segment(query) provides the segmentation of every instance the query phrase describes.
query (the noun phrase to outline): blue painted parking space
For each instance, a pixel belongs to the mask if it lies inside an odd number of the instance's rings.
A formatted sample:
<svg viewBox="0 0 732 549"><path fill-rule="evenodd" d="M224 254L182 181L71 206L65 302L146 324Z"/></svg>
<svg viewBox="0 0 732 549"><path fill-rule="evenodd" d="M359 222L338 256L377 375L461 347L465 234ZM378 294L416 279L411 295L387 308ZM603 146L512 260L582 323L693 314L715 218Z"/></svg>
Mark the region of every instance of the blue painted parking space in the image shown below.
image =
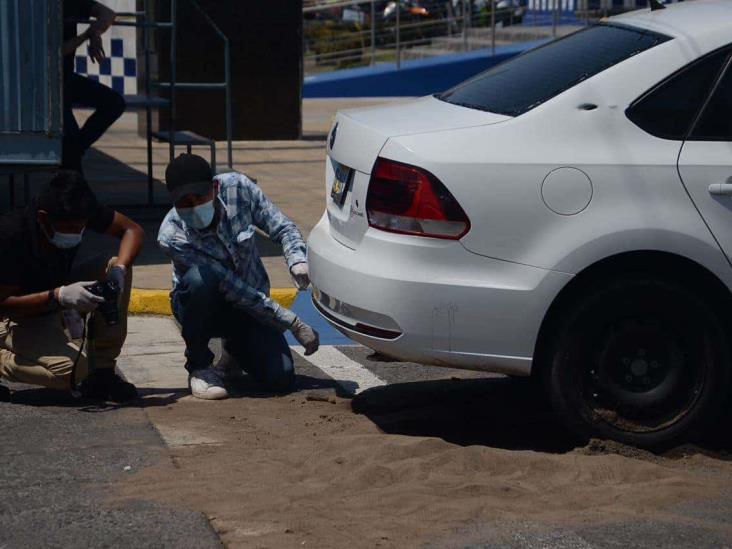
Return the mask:
<svg viewBox="0 0 732 549"><path fill-rule="evenodd" d="M312 304L310 289L299 293L291 309L296 314L306 323L319 332L321 345L354 345L355 343L330 325L318 312ZM289 345L299 345L289 331L288 331L286 335Z"/></svg>

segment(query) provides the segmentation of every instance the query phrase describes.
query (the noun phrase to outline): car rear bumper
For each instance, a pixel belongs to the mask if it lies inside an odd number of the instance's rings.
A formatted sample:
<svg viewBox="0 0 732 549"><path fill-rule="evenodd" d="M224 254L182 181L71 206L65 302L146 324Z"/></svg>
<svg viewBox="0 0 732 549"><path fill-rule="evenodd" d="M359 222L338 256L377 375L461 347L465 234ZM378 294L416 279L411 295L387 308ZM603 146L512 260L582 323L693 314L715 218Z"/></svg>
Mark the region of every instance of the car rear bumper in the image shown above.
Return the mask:
<svg viewBox="0 0 732 549"><path fill-rule="evenodd" d="M328 217L324 215L309 237L309 259L314 303L325 319L350 338L382 353L407 361L520 375L529 375L537 335L546 311L561 288L571 279L571 275L484 257L468 251L458 242L400 235L369 229L356 250L344 246L331 237Z"/></svg>

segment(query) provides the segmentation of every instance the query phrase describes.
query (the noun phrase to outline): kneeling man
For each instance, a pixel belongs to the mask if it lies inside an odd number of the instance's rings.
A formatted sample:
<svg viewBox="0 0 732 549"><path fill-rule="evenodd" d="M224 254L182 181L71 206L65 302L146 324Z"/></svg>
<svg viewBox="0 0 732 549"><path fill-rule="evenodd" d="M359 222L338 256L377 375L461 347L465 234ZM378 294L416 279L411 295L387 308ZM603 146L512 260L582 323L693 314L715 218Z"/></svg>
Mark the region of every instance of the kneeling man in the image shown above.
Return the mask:
<svg viewBox="0 0 732 549"><path fill-rule="evenodd" d="M297 227L265 196L257 185L240 173L227 173L214 178L210 165L198 155L182 154L167 166L166 183L174 206L164 219L158 237L159 244L173 261L173 289L171 297L173 311L181 326L186 346L186 364L191 392L196 397L206 399L225 399L228 394L221 372L212 367L213 355L208 346L211 337L223 337L225 349L244 370L273 391L286 393L295 389L293 360L283 332L290 330L309 355L318 350L319 335L291 311L279 305L269 297L269 280L255 243L255 227L267 233L272 240L282 245L286 261L301 290L308 286L305 242Z"/></svg>
<svg viewBox="0 0 732 549"><path fill-rule="evenodd" d="M0 379L64 390L80 389L89 397L120 402L137 397L136 388L115 374L116 361L126 337L127 311L130 295L133 262L141 248L144 235L142 228L124 215L98 203L84 178L76 172L62 171L56 174L28 207L0 216L0 370ZM89 291L96 281L113 281L118 289L118 322L110 326L100 313L89 317L96 331L96 376L92 383L87 383L87 357L76 345L83 333L81 316L94 312L105 299ZM118 253L101 253L80 262L75 259L85 229L119 238ZM0 396L9 397L9 390L0 386Z"/></svg>

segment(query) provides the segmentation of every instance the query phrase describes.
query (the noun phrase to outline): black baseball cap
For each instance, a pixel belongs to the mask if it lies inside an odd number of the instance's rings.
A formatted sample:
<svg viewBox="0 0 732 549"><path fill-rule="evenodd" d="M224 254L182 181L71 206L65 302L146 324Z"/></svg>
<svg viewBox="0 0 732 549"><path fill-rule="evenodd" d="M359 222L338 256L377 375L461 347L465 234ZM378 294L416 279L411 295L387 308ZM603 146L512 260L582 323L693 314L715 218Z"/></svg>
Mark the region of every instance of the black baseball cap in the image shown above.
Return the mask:
<svg viewBox="0 0 732 549"><path fill-rule="evenodd" d="M76 171L60 170L42 188L34 200L37 209L45 211L55 220L68 219L76 220L91 218L98 209L99 205L95 196L84 177Z"/></svg>
<svg viewBox="0 0 732 549"><path fill-rule="evenodd" d="M197 155L184 153L180 155L171 162L166 169L166 186L171 196L172 201L176 202L182 197L188 194L204 195L211 191L213 183L213 172L208 162L203 158Z"/></svg>

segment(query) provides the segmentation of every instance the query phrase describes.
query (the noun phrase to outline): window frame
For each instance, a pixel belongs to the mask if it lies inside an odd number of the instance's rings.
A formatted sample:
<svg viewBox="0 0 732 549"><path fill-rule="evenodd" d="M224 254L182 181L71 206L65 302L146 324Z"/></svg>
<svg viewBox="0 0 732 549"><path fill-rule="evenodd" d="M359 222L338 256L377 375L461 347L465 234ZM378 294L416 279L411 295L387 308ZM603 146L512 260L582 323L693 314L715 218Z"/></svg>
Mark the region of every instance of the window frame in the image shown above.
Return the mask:
<svg viewBox="0 0 732 549"><path fill-rule="evenodd" d="M688 141L711 99L713 93L718 88L719 84L729 68L732 57L732 44L726 44L699 57L673 72L644 92L626 108L625 115L629 122L642 131L647 134L664 140L680 142ZM681 136L671 136L650 131L636 123L630 116L630 112L650 96L678 77L726 49L728 58L723 63L716 76L711 87L697 109L696 113L692 118L689 126ZM710 141L704 139L698 141Z"/></svg>
<svg viewBox="0 0 732 549"><path fill-rule="evenodd" d="M702 137L694 137L693 134L699 124L704 117L709 107L712 100L719 89L722 83L727 76L732 76L732 44L725 46L728 48L727 59L724 63L713 84L710 91L693 121L685 137L684 141L699 142L732 142L732 134L725 139Z"/></svg>

